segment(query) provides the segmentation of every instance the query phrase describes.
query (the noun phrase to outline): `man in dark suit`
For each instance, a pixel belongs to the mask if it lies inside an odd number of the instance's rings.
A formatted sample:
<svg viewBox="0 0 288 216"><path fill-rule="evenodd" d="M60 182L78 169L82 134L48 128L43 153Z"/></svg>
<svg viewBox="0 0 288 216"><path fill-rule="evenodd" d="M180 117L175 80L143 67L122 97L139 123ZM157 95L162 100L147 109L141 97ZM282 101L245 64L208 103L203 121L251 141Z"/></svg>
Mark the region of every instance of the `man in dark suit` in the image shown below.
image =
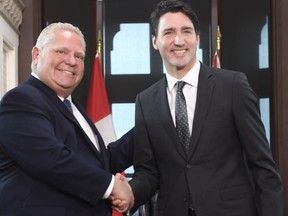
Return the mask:
<svg viewBox="0 0 288 216"><path fill-rule="evenodd" d="M153 194L158 190L156 205L154 211L156 216L186 216L190 215L207 216L283 216L282 184L280 176L274 163L259 112L257 97L249 85L244 73L207 67L196 59L196 50L199 43L199 24L197 16L188 5L180 1L167 0L159 3L151 16L152 43L155 49L159 50L167 72L165 77L138 95L136 101L136 112L134 154L134 166L135 172L133 178L130 182L135 198L135 209L140 205L146 203ZM184 82L182 91L186 102L181 105L181 88L177 94L176 88ZM179 114L188 116L179 121ZM186 128L179 130L186 123ZM188 131L187 138L183 135Z"/></svg>
<svg viewBox="0 0 288 216"><path fill-rule="evenodd" d="M111 215L111 207L108 198L112 196L128 203L133 202L133 195L129 185L119 173L132 165L133 131L130 131L117 141L105 146L101 137L94 124L90 121L85 112L71 96L73 91L82 79L84 70L85 44L83 35L77 27L67 23L56 23L48 26L41 32L32 51L32 74L25 82L7 93L1 100L0 109L0 216L107 216ZM70 104L67 108L63 102Z"/></svg>

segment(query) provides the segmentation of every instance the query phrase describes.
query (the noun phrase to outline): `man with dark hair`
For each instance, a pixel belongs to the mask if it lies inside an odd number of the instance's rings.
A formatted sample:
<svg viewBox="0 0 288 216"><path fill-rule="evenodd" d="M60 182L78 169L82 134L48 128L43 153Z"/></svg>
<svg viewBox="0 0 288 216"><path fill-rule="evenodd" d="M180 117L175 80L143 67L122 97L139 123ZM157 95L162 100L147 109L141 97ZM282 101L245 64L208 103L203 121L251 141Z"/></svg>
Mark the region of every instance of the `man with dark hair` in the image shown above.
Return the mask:
<svg viewBox="0 0 288 216"><path fill-rule="evenodd" d="M199 24L197 16L188 5L180 1L167 0L159 3L151 15L152 41L153 47L159 51L167 72L165 77L138 95L136 101L136 110L134 160L135 174L130 182L135 198L135 204L134 209L145 203L159 190L155 209L155 215L160 216L251 216L283 216L282 184L281 179L271 153L260 116L257 97L249 85L244 73L208 67L197 60L196 51L199 44Z"/></svg>

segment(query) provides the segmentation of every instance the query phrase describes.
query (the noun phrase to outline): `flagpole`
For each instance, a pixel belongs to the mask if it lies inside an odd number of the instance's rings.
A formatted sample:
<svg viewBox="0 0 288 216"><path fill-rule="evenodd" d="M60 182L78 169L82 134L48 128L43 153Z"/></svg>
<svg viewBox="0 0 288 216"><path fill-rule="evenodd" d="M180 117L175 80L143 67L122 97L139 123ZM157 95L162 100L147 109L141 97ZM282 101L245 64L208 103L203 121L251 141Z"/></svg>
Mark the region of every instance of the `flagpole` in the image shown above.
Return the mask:
<svg viewBox="0 0 288 216"><path fill-rule="evenodd" d="M219 59L220 61L221 59L221 39L222 35L220 30L220 26L218 24L217 29L217 36L216 45L216 49Z"/></svg>
<svg viewBox="0 0 288 216"><path fill-rule="evenodd" d="M221 37L222 37L219 25L217 27L216 47L216 48L213 58L212 66L217 68L221 68L220 54L221 50Z"/></svg>
<svg viewBox="0 0 288 216"><path fill-rule="evenodd" d="M97 51L98 55L102 60L102 53L101 52L102 44L101 31L98 32L97 43Z"/></svg>
<svg viewBox="0 0 288 216"><path fill-rule="evenodd" d="M102 41L101 32L99 29L97 40L97 54L99 58L101 66L101 71L103 75L103 77L105 77L105 73L104 75L102 64L103 66L102 53Z"/></svg>

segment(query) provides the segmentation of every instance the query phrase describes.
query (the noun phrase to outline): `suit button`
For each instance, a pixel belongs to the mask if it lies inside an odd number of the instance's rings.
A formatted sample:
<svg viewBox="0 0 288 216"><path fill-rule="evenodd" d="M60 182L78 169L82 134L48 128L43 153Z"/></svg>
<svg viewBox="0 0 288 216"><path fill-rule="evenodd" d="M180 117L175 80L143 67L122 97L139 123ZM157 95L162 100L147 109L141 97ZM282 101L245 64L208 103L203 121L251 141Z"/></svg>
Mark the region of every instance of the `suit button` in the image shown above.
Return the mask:
<svg viewBox="0 0 288 216"><path fill-rule="evenodd" d="M189 164L187 164L186 167L188 169L190 169L192 166Z"/></svg>

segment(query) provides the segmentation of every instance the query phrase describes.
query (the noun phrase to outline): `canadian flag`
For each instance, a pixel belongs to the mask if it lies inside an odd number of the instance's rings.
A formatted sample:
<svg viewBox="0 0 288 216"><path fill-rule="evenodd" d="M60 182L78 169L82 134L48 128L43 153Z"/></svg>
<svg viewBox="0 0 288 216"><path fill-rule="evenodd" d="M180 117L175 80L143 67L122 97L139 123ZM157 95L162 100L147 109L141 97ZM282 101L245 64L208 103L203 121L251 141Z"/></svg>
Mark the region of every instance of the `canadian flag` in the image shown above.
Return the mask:
<svg viewBox="0 0 288 216"><path fill-rule="evenodd" d="M86 110L88 115L94 123L99 131L104 141L105 145L107 145L111 142L116 141L116 136L115 129L113 123L111 111L103 76L100 57L97 52L95 58L93 68L88 95L87 105L86 106Z"/></svg>
<svg viewBox="0 0 288 216"><path fill-rule="evenodd" d="M217 50L216 50L214 55L213 58L213 67L217 68L221 68L221 66L219 56Z"/></svg>
<svg viewBox="0 0 288 216"><path fill-rule="evenodd" d="M93 68L88 95L88 98L86 107L86 111L88 115L95 124L103 139L106 146L107 145L116 140L116 136L115 129L113 123L111 111L103 76L100 55L99 57L98 52L95 57ZM124 215L114 210L112 212L112 216L122 216ZM125 175L124 171L122 174Z"/></svg>

